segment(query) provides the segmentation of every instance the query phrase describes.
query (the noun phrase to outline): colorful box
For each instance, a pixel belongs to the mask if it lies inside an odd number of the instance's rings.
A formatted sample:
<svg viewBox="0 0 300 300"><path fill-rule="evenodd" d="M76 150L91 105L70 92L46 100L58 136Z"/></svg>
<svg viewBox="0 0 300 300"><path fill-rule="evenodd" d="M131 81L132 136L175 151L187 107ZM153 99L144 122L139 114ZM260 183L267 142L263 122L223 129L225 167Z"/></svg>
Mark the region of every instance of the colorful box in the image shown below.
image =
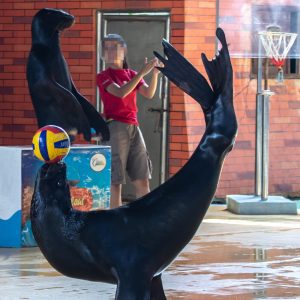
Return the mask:
<svg viewBox="0 0 300 300"><path fill-rule="evenodd" d="M0 247L12 247L37 246L32 234L30 218L30 207L37 171L44 164L33 156L33 152L30 147L0 147L0 222ZM109 146L86 145L72 146L68 155L64 160L67 166L67 178L69 182L72 204L75 209L87 211L92 210L109 208L111 171L111 154Z"/></svg>

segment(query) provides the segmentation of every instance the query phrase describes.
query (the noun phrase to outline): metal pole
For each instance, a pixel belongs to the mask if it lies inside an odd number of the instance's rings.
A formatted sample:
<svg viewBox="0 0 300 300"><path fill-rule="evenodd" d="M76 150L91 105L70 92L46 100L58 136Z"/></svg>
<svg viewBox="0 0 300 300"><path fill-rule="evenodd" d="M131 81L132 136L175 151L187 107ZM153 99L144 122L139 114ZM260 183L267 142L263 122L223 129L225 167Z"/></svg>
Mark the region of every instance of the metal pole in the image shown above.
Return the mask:
<svg viewBox="0 0 300 300"><path fill-rule="evenodd" d="M262 46L261 37L259 34L258 49L258 65L257 86L256 109L256 148L255 181L255 192L256 196L260 196L262 201L268 199L269 166L269 122L270 100L270 96L275 94L268 89L268 58L265 59L264 78L264 88L262 91ZM270 32L270 27L266 29ZM277 30L275 31L280 31L276 25ZM275 32L273 25L272 28Z"/></svg>
<svg viewBox="0 0 300 300"><path fill-rule="evenodd" d="M257 81L257 85L256 108L256 134L255 169L255 196L261 196L262 176L262 168L261 170L262 164L262 115L263 111L262 106L262 50L262 46L261 41L259 36L258 49L258 64Z"/></svg>
<svg viewBox="0 0 300 300"><path fill-rule="evenodd" d="M268 170L269 160L269 111L270 103L269 99L271 95L270 91L263 91L262 100L263 104L262 106L263 110L262 117L262 172L261 193L261 199L263 200L267 200L268 196L268 188L269 174Z"/></svg>

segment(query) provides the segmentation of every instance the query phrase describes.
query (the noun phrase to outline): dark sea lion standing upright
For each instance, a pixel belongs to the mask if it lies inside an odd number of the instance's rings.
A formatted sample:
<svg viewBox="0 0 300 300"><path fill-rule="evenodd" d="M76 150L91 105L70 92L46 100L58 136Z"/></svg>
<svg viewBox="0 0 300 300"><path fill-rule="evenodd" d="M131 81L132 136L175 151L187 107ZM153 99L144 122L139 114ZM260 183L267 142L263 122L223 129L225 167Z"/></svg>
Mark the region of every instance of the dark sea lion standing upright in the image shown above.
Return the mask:
<svg viewBox="0 0 300 300"><path fill-rule="evenodd" d="M210 204L216 190L224 159L227 153L232 149L237 130L237 124L233 104L233 94L232 69L224 32L217 28L217 35L222 44L222 48L216 58L209 62L203 54L203 61L212 85L212 90L205 78L167 42L163 41L164 51L168 60L155 53L164 64L162 71L167 77L199 102L204 112L206 123L206 130L197 148L187 163L177 174L148 194L136 201L115 209L100 211L83 212L72 209L69 189L66 178L66 167L64 163L42 166L37 177L31 209L31 217L33 232L41 251L52 266L65 275L82 279L112 283L117 283L116 300L159 300L166 299L161 280L162 273L193 237L201 222Z"/></svg>
<svg viewBox="0 0 300 300"><path fill-rule="evenodd" d="M27 64L27 79L30 93L37 119L39 128L48 125L56 125L65 129L73 139L77 133L82 133L85 139L89 141L91 138L91 128L94 128L97 134L101 133L103 140L109 140L109 130L104 120L90 102L78 92L73 82L66 62L60 48L60 32L69 27L74 23L74 17L62 10L50 9L45 8L40 10L33 18L32 25L32 45Z"/></svg>

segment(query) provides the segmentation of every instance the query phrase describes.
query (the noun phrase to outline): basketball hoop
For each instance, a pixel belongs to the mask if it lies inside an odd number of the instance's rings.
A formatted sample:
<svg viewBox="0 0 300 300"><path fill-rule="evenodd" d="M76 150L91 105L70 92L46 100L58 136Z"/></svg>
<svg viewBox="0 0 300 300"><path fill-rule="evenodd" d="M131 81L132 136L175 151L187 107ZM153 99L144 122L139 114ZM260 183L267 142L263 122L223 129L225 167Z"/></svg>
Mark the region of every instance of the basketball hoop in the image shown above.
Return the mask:
<svg viewBox="0 0 300 300"><path fill-rule="evenodd" d="M265 50L267 55L271 60L272 64L276 66L278 70L277 79L278 82L283 82L283 66L287 55L289 51L293 45L297 36L297 33L290 33L275 31L263 31L258 33L263 46Z"/></svg>

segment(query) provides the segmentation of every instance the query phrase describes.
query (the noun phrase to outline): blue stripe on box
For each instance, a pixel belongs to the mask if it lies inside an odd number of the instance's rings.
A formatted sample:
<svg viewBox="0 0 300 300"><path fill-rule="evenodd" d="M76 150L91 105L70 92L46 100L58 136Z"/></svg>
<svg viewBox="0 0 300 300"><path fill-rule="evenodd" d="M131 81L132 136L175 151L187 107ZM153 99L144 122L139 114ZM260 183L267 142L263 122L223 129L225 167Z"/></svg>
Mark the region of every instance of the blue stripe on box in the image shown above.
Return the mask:
<svg viewBox="0 0 300 300"><path fill-rule="evenodd" d="M7 220L4 220L0 219L0 247L21 247L21 210L18 210L12 217Z"/></svg>

